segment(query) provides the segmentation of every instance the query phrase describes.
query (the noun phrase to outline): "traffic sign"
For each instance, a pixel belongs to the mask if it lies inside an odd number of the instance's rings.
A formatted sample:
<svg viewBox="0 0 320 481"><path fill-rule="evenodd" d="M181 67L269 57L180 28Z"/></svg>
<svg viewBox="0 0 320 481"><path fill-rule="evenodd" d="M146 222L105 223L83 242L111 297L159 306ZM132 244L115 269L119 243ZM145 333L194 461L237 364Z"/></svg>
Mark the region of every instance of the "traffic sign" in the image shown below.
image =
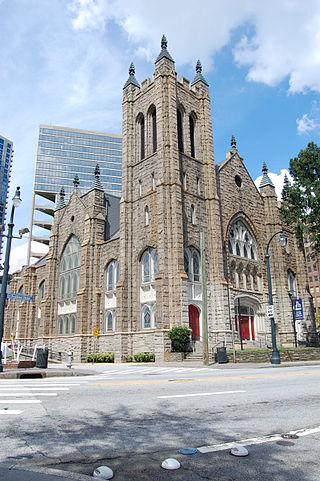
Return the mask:
<svg viewBox="0 0 320 481"><path fill-rule="evenodd" d="M99 331L98 327L94 327L93 330L93 336L96 337L99 335Z"/></svg>
<svg viewBox="0 0 320 481"><path fill-rule="evenodd" d="M273 304L269 305L267 307L267 317L270 318L274 318L274 308Z"/></svg>
<svg viewBox="0 0 320 481"><path fill-rule="evenodd" d="M300 298L296 298L298 299L294 299L294 310L295 320L303 320L303 308L302 299Z"/></svg>
<svg viewBox="0 0 320 481"><path fill-rule="evenodd" d="M17 300L24 301L33 301L34 299L32 295L26 295L18 293L7 293L7 299Z"/></svg>

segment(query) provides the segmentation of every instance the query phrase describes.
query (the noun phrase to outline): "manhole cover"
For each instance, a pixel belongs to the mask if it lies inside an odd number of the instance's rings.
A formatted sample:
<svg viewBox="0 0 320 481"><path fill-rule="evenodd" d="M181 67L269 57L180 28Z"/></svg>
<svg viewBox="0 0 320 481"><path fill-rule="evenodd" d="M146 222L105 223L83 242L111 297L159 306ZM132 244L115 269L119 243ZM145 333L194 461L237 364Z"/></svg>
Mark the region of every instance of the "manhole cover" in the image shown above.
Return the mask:
<svg viewBox="0 0 320 481"><path fill-rule="evenodd" d="M297 439L300 437L297 434L285 433L280 436L284 439Z"/></svg>
<svg viewBox="0 0 320 481"><path fill-rule="evenodd" d="M291 441L280 440L275 443L282 446L293 446L296 444Z"/></svg>

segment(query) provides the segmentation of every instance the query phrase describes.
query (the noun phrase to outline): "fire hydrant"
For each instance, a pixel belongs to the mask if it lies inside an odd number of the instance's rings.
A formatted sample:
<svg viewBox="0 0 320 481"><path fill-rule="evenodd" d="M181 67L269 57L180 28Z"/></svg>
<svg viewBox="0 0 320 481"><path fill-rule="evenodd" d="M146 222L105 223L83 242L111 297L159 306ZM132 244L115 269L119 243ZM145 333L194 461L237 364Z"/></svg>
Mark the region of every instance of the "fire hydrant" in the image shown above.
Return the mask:
<svg viewBox="0 0 320 481"><path fill-rule="evenodd" d="M68 356L67 365L68 368L72 368L73 352L69 351L67 355Z"/></svg>

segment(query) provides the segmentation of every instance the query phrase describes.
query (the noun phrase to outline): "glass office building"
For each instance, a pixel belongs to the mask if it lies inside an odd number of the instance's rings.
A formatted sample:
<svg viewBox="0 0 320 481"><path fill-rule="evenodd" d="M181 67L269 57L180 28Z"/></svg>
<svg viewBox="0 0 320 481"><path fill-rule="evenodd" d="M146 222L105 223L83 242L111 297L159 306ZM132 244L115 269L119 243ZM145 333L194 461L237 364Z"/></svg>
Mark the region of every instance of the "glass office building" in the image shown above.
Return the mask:
<svg viewBox="0 0 320 481"><path fill-rule="evenodd" d="M13 151L13 143L9 140L4 137L0 136L0 158L1 162L0 171L1 193L0 204L0 224L5 224L5 221L10 180L11 170ZM3 240L0 231L0 258L2 258L2 248Z"/></svg>
<svg viewBox="0 0 320 481"><path fill-rule="evenodd" d="M92 187L94 180L94 171L97 163L100 168L100 179L105 192L121 197L121 185L122 139L121 135L96 132L55 126L40 125L36 163L35 169L30 230L30 235L28 251L28 265L32 258L37 258L43 255L44 249L36 250L34 241L42 244L49 245L49 238L55 206L56 197L62 187L66 192L66 202L74 187L73 182L76 173L80 182L79 188L84 193Z"/></svg>

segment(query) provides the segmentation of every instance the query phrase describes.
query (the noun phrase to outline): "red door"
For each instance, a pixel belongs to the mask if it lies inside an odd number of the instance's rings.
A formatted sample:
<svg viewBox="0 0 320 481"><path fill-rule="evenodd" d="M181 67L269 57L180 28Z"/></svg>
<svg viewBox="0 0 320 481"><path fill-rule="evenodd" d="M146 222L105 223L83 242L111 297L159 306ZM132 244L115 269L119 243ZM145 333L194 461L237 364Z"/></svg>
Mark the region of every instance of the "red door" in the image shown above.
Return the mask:
<svg viewBox="0 0 320 481"><path fill-rule="evenodd" d="M199 315L199 311L197 307L193 305L189 305L189 326L192 331L192 340L199 340L200 338L200 330Z"/></svg>
<svg viewBox="0 0 320 481"><path fill-rule="evenodd" d="M250 340L250 336L249 321L249 316L241 315L241 323L242 339L245 340Z"/></svg>

